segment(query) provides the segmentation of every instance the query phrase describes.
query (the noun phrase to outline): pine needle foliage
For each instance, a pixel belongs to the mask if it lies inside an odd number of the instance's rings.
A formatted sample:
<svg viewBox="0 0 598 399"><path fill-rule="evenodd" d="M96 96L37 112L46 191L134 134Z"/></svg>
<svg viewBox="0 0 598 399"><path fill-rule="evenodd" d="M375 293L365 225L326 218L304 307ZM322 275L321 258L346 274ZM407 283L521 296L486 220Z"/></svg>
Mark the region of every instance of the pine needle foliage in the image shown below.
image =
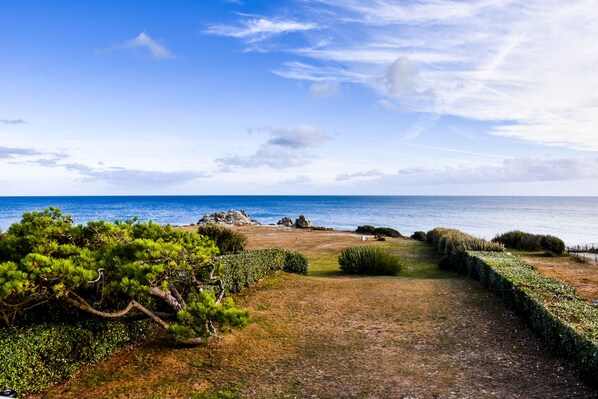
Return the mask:
<svg viewBox="0 0 598 399"><path fill-rule="evenodd" d="M0 316L5 325L12 326L21 313L41 303L50 303L54 308L72 307L106 319L124 318L135 314L146 317L167 330L179 341L192 344L202 343L204 338L215 333L217 326L242 326L248 317L247 311L235 308L231 301L224 299L224 284L216 274L216 264L211 260L220 253L213 241L204 236L150 222L142 223L135 219L110 223L102 221L91 222L86 225L74 225L72 218L52 207L42 211L26 212L19 223L13 224L0 240Z"/></svg>

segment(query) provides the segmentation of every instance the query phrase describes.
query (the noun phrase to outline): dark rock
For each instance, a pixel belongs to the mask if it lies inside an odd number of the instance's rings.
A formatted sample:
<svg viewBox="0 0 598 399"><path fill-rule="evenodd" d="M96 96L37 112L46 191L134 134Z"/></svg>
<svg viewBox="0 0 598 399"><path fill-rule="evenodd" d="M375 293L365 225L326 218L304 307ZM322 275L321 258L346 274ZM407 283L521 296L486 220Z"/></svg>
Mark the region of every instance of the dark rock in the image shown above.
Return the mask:
<svg viewBox="0 0 598 399"><path fill-rule="evenodd" d="M227 212L216 212L210 215L206 214L198 221L198 225L212 224L225 225L232 225L236 226L245 225L260 225L260 223L255 220L251 219L250 217L244 210L238 211L232 209Z"/></svg>
<svg viewBox="0 0 598 399"><path fill-rule="evenodd" d="M284 217L278 221L277 224L277 225L281 225L287 227L294 227L294 223L292 219L289 217Z"/></svg>
<svg viewBox="0 0 598 399"><path fill-rule="evenodd" d="M295 227L300 228L308 228L312 227L312 225L310 221L306 219L304 215L300 215L298 219L295 220Z"/></svg>

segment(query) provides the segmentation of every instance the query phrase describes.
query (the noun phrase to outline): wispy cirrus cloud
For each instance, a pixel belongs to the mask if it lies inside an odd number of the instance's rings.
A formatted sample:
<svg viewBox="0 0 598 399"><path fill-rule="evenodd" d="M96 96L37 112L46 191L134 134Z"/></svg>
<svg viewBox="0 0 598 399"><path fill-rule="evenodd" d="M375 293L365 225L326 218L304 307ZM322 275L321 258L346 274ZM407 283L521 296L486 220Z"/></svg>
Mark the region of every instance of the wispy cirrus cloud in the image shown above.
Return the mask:
<svg viewBox="0 0 598 399"><path fill-rule="evenodd" d="M300 126L293 128L270 128L264 129L270 133L270 137L265 143L261 144L255 153L248 155L227 155L216 160L222 171L231 171L236 167L256 168L263 166L279 169L305 165L311 162L315 156L309 150L321 145L331 138L324 131L310 126Z"/></svg>
<svg viewBox="0 0 598 399"><path fill-rule="evenodd" d="M236 25L211 25L205 32L209 34L232 37L242 39L250 43L258 42L279 35L295 32L300 32L317 29L317 25L313 23L275 18L262 18L255 18L243 19Z"/></svg>
<svg viewBox="0 0 598 399"><path fill-rule="evenodd" d="M211 177L208 173L203 172L183 171L173 171L169 172L163 171L151 171L119 167L93 168L81 163L68 163L59 165L70 171L77 172L82 175L85 181L102 181L112 185L127 187L140 187L171 186L202 178Z"/></svg>
<svg viewBox="0 0 598 399"><path fill-rule="evenodd" d="M26 122L22 119L0 119L0 124L10 125L25 124Z"/></svg>
<svg viewBox="0 0 598 399"><path fill-rule="evenodd" d="M116 50L127 49L141 49L147 51L151 58L160 60L175 59L176 57L165 45L154 39L150 35L143 31L134 38L126 41L123 43L101 50L97 50L96 53L102 55L110 53Z"/></svg>
<svg viewBox="0 0 598 399"><path fill-rule="evenodd" d="M598 8L593 0L532 0L523 2L511 0L419 0L411 2L384 0L366 2L355 0L321 0L313 2L297 2L297 16L306 15L318 25L318 29L309 29L304 45L278 43L275 49L294 56L273 72L285 78L320 84L326 80L369 87L384 100L380 105L393 110L391 103L402 110L452 116L493 123L490 133L549 146L559 146L585 151L598 151L598 90L598 77L593 66L598 65L598 53L595 49L595 38L598 31ZM251 29L246 28L228 36L244 39L251 36ZM320 12L326 15L328 23L318 23L317 16ZM302 24L298 16L294 21Z"/></svg>
<svg viewBox="0 0 598 399"><path fill-rule="evenodd" d="M0 159L4 159L13 158L21 156L25 156L40 155L44 153L32 148L22 148L6 147L0 146Z"/></svg>

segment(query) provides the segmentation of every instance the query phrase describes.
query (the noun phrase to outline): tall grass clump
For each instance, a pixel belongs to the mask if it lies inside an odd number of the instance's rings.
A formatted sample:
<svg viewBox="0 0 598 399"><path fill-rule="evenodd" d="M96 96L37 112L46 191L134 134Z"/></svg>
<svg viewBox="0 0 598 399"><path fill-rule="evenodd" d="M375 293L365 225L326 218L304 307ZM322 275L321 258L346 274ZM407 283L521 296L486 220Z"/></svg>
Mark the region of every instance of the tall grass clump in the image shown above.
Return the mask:
<svg viewBox="0 0 598 399"><path fill-rule="evenodd" d="M236 253L244 251L247 240L246 236L243 234L226 227L214 224L199 225L197 232L201 235L205 236L214 241L216 245L219 249L221 254L227 254Z"/></svg>
<svg viewBox="0 0 598 399"><path fill-rule="evenodd" d="M339 262L340 268L343 272L353 274L380 275L397 275L401 270L403 266L401 260L379 247L373 246L360 246L358 247L351 247L343 250L339 257Z"/></svg>

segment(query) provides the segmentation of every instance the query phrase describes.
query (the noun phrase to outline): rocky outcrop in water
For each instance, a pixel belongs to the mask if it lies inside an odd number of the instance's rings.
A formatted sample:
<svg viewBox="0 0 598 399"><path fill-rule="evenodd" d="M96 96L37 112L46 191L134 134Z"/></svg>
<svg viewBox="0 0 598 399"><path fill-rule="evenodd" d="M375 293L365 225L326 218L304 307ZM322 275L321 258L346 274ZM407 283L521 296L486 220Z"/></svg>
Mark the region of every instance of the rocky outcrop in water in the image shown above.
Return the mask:
<svg viewBox="0 0 598 399"><path fill-rule="evenodd" d="M289 217L284 217L278 221L277 224L278 225L284 226L287 227L294 227L295 224L294 224L293 220Z"/></svg>
<svg viewBox="0 0 598 399"><path fill-rule="evenodd" d="M206 214L198 221L198 225L210 224L227 225L235 226L248 225L261 225L258 221L252 219L244 210L238 211L232 209L227 212L216 212L210 215Z"/></svg>
<svg viewBox="0 0 598 399"><path fill-rule="evenodd" d="M295 220L295 227L300 228L308 228L312 227L312 225L311 221L307 220L304 215L300 215L298 219Z"/></svg>

